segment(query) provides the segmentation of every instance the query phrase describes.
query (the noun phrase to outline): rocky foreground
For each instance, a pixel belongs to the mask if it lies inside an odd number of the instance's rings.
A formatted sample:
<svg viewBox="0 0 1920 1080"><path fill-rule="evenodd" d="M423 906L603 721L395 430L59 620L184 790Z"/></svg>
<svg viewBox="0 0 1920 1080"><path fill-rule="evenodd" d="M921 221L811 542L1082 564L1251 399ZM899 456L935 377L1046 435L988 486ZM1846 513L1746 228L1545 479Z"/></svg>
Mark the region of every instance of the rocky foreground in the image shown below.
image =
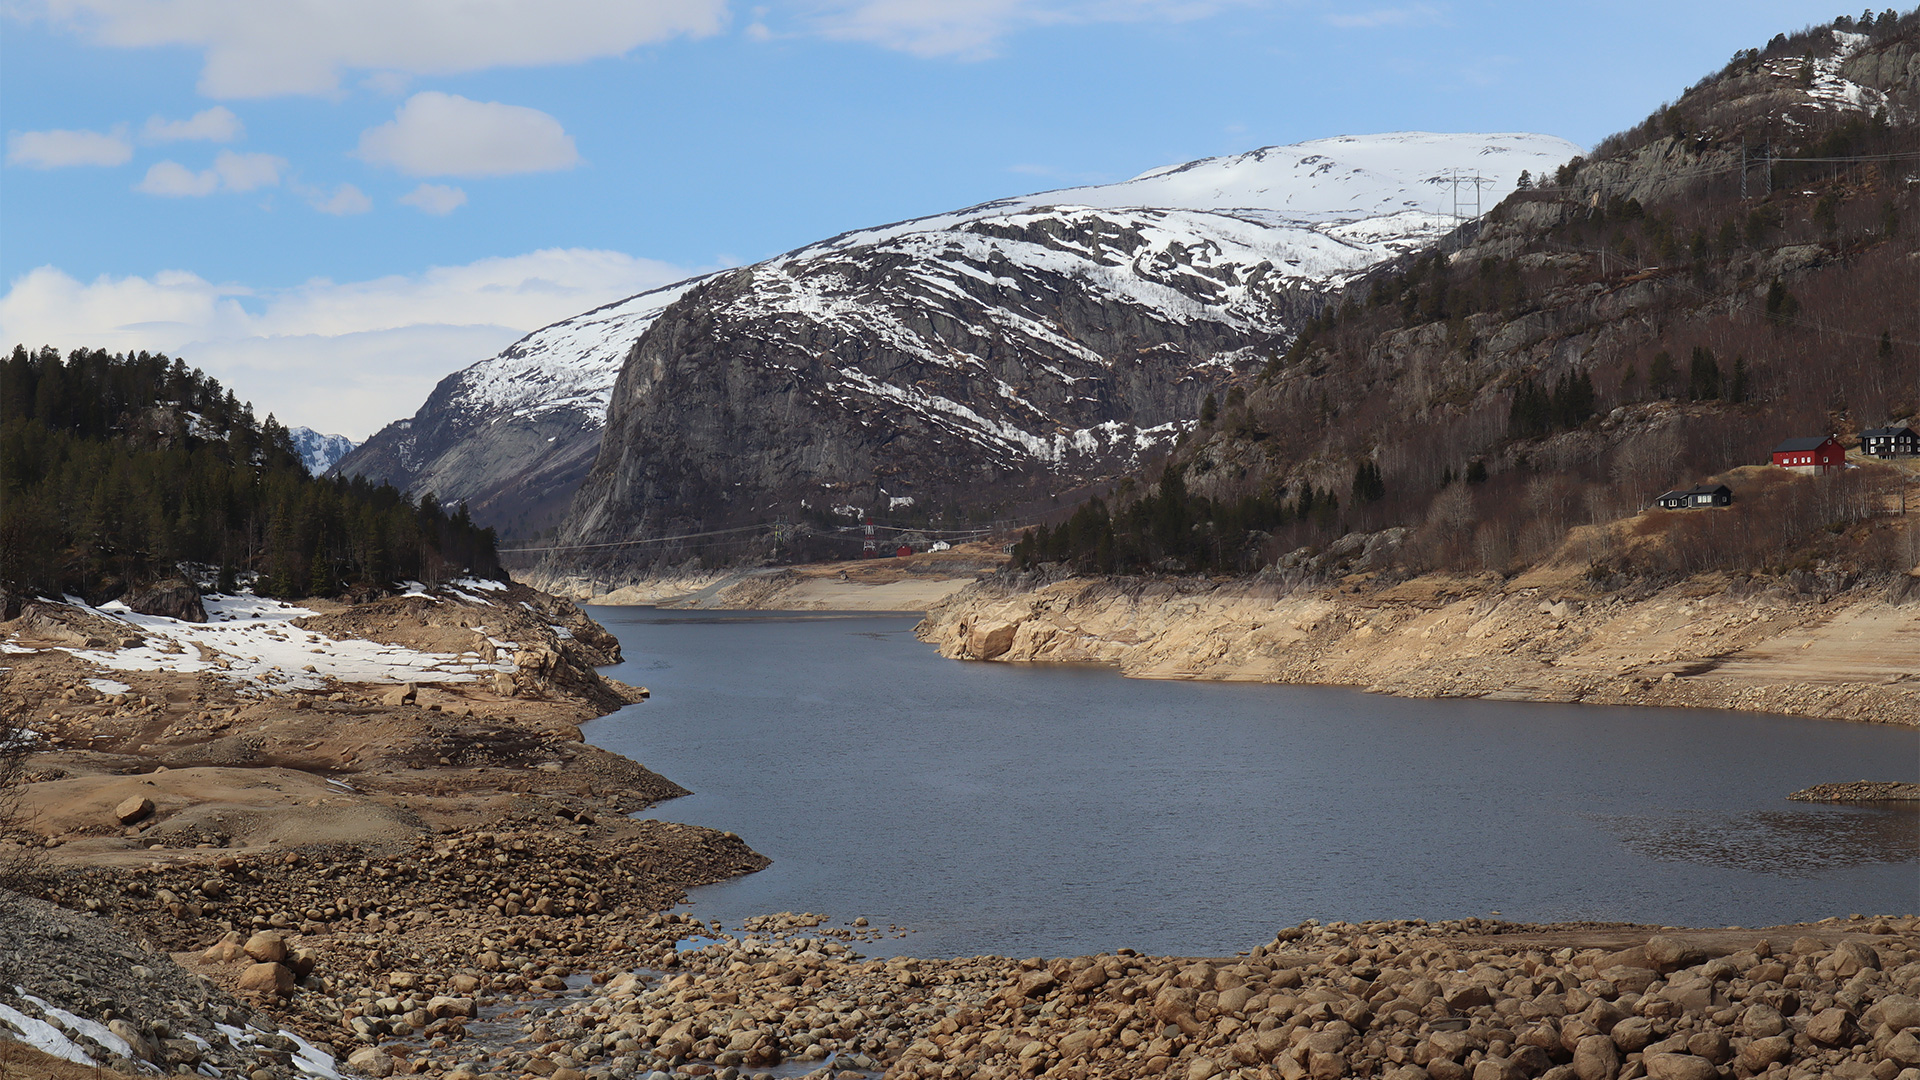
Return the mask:
<svg viewBox="0 0 1920 1080"><path fill-rule="evenodd" d="M1326 584L1292 583L1282 577L1218 582L1191 579L1009 578L978 583L931 607L916 633L949 657L974 660L1112 663L1132 677L1349 685L1405 697L1455 697L1734 709L1920 726L1920 581L1904 575L1869 581L1755 578L1714 575L1673 583L1602 587L1577 570L1541 569L1510 580L1430 577L1393 581L1362 570ZM1366 552L1346 552L1355 567L1366 566Z"/></svg>
<svg viewBox="0 0 1920 1080"><path fill-rule="evenodd" d="M0 891L0 916L40 926L58 914L60 947L21 947L31 934L0 932L0 1035L53 1051L23 1076L97 1062L131 1074L240 1068L252 1080L288 1080L341 1066L357 1052L403 1032L443 1042L472 1011L472 992L537 995L579 970L624 968L658 959L681 930L660 916L692 887L766 866L737 836L625 816L685 790L634 762L583 744L577 725L646 697L596 671L620 658L618 641L569 603L515 584L462 582L359 604L311 602L305 609L249 596L213 597L167 616L39 601L0 628L0 711L34 751L25 759L18 831L0 847L0 872L30 899ZM407 974L466 1003L464 1012L437 1005L431 1018L377 1006ZM464 999L452 972L477 972Z"/></svg>
<svg viewBox="0 0 1920 1080"><path fill-rule="evenodd" d="M1920 918L1846 920L1768 930L1679 931L1615 926L1523 926L1479 921L1301 924L1248 954L1220 959L1149 957L1130 952L1063 959L861 959L847 929L808 930L788 919L676 956L673 970L615 974L583 996L532 1009L518 1023L519 1041L488 1055L453 1049L445 1076L756 1077L784 1061L905 1078L1116 1077L1444 1080L1722 1080L1728 1078L1916 1080L1920 1060Z"/></svg>

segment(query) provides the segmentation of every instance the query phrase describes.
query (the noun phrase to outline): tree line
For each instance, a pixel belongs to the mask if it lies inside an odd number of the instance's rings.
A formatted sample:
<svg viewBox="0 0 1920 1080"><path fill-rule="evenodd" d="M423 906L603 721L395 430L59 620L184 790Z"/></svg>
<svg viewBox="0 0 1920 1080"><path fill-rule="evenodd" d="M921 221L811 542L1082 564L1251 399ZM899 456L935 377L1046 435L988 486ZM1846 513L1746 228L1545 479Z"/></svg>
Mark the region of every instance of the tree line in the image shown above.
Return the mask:
<svg viewBox="0 0 1920 1080"><path fill-rule="evenodd" d="M1230 500L1209 498L1188 489L1183 464L1169 464L1156 483L1134 499L1124 487L1119 509L1110 510L1103 499L1091 498L1057 527L1039 526L1024 532L1011 553L1015 569L1033 569L1050 562L1093 573L1208 572L1242 573L1255 570L1273 559L1277 533L1291 533L1290 540L1322 542L1344 530L1338 495L1304 484L1297 493L1261 492ZM1377 501L1386 492L1377 466L1367 460L1356 469L1352 495L1355 503Z"/></svg>
<svg viewBox="0 0 1920 1080"><path fill-rule="evenodd" d="M439 581L465 573L498 576L493 530L475 527L463 505L448 513L429 492L415 499L385 483L375 485L362 478L315 478L308 474L285 429L271 414L263 420L214 379L166 355L77 349L63 357L51 347L33 353L18 345L0 365L0 589L10 596L78 594L97 604L195 565L217 576L219 591L233 591L249 579L260 594L286 598L388 588L396 580Z"/></svg>

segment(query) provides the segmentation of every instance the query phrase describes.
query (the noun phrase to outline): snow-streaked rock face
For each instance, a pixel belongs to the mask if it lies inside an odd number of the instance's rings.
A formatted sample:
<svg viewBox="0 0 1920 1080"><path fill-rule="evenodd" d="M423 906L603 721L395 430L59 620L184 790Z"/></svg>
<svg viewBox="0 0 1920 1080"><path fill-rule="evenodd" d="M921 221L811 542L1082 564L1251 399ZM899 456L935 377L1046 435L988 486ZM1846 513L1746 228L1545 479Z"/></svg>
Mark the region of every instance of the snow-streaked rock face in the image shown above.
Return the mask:
<svg viewBox="0 0 1920 1080"><path fill-rule="evenodd" d="M832 485L849 497L875 487L875 469L900 477L891 486L945 499L956 476L977 496L1060 489L1131 464L1175 437L1208 391L1282 347L1311 299L1384 259L1435 240L1475 205L1471 176L1480 176L1479 204L1489 209L1525 172L1546 173L1580 148L1547 136L1402 133L1328 139L1154 170L1124 183L1040 193L841 235L756 265L643 294L548 327L442 382L417 416L385 428L341 467L473 505L481 519L519 533L549 523L586 470L610 407L616 423L660 432L636 445L622 432L619 453L685 474L680 495L651 490L644 515L609 488L583 506L569 536L619 539L668 519L690 523L777 507L796 514L803 489ZM702 406L729 414L735 432L779 409L787 433L808 432L807 460L771 470L728 449L721 431L712 452L681 447L701 464L692 474L672 464L680 421L697 428ZM685 365L698 356L702 380L731 371L724 394L686 396ZM940 479L897 466L920 453L939 461ZM731 510L703 505L724 490ZM793 427L797 409L820 419Z"/></svg>
<svg viewBox="0 0 1920 1080"><path fill-rule="evenodd" d="M317 476L325 473L358 445L345 436L324 434L305 427L294 427L288 432L296 449L309 473Z"/></svg>

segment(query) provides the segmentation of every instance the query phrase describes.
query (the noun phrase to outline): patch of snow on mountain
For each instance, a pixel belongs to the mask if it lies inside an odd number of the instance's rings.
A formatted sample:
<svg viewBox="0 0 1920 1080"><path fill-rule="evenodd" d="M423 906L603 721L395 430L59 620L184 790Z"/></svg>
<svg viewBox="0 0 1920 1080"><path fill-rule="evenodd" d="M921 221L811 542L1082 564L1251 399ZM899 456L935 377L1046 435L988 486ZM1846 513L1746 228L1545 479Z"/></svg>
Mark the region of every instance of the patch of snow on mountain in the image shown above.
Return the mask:
<svg viewBox="0 0 1920 1080"><path fill-rule="evenodd" d="M577 409L597 425L604 419L612 387L630 347L668 306L704 280L705 276L639 294L535 331L492 358L464 370L454 403L474 411L524 417L555 409Z"/></svg>
<svg viewBox="0 0 1920 1080"><path fill-rule="evenodd" d="M1473 192L1455 177L1481 177L1481 207L1489 208L1516 186L1522 170L1540 175L1582 151L1569 141L1543 135L1400 133L1326 139L1154 169L1126 182L1043 192L837 236L758 264L752 285L736 303L736 315L796 314L866 333L906 354L951 367L975 362L939 342L924 340L895 313L830 268L837 260L878 251L908 256L901 274L917 286L914 302L933 309L972 297L980 284L1010 289L1018 284L993 268L1000 265L1071 275L1095 291L1182 321L1202 319L1240 327L1273 329L1256 277L1334 286L1379 261L1435 239L1453 227L1456 190L1467 208ZM630 348L665 309L711 275L644 293L546 327L459 374L452 404L477 416L530 416L552 410L575 409L592 428L603 424L612 389ZM1057 334L1045 319L1008 300L977 333L1019 335L1066 356L1097 360L1085 346ZM947 403L932 410L1000 444L1054 460L1095 436L1039 436L975 424ZM1008 238L1050 221L1100 225L1101 242L1088 248L1051 236L1044 242ZM1204 277L1205 302L1180 286L1183 274Z"/></svg>
<svg viewBox="0 0 1920 1080"><path fill-rule="evenodd" d="M1835 30L1829 31L1835 43L1834 53L1825 57L1783 57L1767 61L1765 71L1778 78L1798 83L1806 78L1811 64L1811 81L1804 87L1805 96L1818 106L1870 112L1889 103L1887 95L1876 89L1853 82L1839 73L1844 64L1869 43L1869 35Z"/></svg>
<svg viewBox="0 0 1920 1080"><path fill-rule="evenodd" d="M318 433L307 427L290 428L289 434L295 447L309 473L316 476L323 474L359 444L344 436Z"/></svg>

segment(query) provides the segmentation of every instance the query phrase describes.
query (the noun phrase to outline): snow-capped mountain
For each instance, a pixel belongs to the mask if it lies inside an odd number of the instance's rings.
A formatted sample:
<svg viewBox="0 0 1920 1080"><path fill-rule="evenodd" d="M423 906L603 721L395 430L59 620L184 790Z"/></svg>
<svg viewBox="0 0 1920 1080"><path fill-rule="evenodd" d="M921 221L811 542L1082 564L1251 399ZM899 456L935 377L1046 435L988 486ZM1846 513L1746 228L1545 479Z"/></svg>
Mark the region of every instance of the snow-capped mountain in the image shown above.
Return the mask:
<svg viewBox="0 0 1920 1080"><path fill-rule="evenodd" d="M1129 464L1175 437L1207 391L1286 344L1292 323L1321 294L1385 259L1436 240L1476 204L1489 209L1528 171L1539 175L1580 150L1549 136L1402 133L1328 139L1157 169L1122 183L1045 192L843 234L751 267L707 276L618 302L532 333L499 355L446 378L416 416L383 429L341 467L472 504L478 517L515 533L553 521L591 463L610 409L618 422L658 431L638 445L621 434L622 453L646 456L656 470L686 451L680 496L653 489L647 519L706 520L709 493L724 490L737 511L802 501L800 489L833 485L849 498L885 464L858 448L892 445L885 458L926 453L974 487L1058 488ZM735 476L746 446L716 430L712 447L679 446L702 422L690 412L699 403L732 415L726 429L747 434L772 406L758 392L773 392L789 420L801 409L821 422L786 430L815 440L811 463ZM568 534L619 537L642 525L620 499L596 499ZM732 371L732 396L660 398L697 357L705 374Z"/></svg>
<svg viewBox="0 0 1920 1080"><path fill-rule="evenodd" d="M310 474L318 476L325 473L359 445L344 436L323 434L303 426L291 428L289 434L295 447Z"/></svg>

